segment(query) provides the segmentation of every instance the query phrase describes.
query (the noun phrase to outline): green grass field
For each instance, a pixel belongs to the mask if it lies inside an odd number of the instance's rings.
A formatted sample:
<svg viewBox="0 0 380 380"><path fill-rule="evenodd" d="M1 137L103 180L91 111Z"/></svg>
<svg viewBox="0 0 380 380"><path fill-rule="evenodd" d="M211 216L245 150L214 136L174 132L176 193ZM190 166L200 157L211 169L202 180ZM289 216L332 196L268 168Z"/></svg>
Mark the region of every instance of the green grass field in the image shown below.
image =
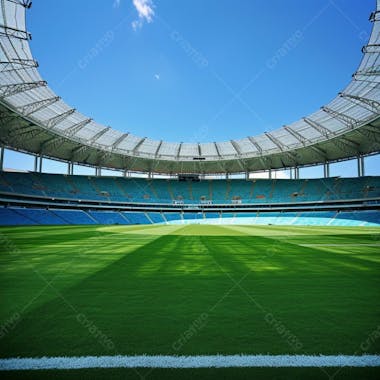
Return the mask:
<svg viewBox="0 0 380 380"><path fill-rule="evenodd" d="M184 226L109 226L17 227L0 229L0 287L1 357L82 356L86 355L149 354L195 355L200 354L345 354L380 353L380 326L380 228L188 225ZM206 378L242 378L258 376L262 378L298 378L305 378L305 369L233 369L229 370L153 370L146 378L191 378L195 373ZM8 378L76 378L81 377L117 378L128 375L140 377L131 370L83 370L39 373L7 373ZM333 378L379 378L378 369L343 369ZM308 371L308 377L326 379L334 369Z"/></svg>

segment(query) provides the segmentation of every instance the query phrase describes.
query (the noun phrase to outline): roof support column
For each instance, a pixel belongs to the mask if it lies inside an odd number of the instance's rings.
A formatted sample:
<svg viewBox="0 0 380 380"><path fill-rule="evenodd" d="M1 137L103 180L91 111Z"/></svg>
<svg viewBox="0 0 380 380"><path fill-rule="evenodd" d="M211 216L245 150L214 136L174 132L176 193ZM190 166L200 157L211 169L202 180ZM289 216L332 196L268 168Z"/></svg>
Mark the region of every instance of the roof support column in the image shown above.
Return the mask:
<svg viewBox="0 0 380 380"><path fill-rule="evenodd" d="M268 174L268 178L271 179L272 179L272 169L269 169Z"/></svg>
<svg viewBox="0 0 380 380"><path fill-rule="evenodd" d="M74 175L73 174L74 165L73 162L69 161L68 164L68 173L66 174L70 175Z"/></svg>
<svg viewBox="0 0 380 380"><path fill-rule="evenodd" d="M101 167L95 167L95 175L97 176L101 176Z"/></svg>
<svg viewBox="0 0 380 380"><path fill-rule="evenodd" d="M358 177L361 177L365 175L365 170L364 157L361 155L360 154L357 158L358 170Z"/></svg>
<svg viewBox="0 0 380 380"><path fill-rule="evenodd" d="M249 180L249 173L250 175L249 171L246 171L245 174L245 179L248 180Z"/></svg>
<svg viewBox="0 0 380 380"><path fill-rule="evenodd" d="M229 178L229 174L227 171L225 175L226 180L230 179Z"/></svg>
<svg viewBox="0 0 380 380"><path fill-rule="evenodd" d="M43 163L43 157L41 153L38 157L38 172L41 173L42 173Z"/></svg>
<svg viewBox="0 0 380 380"><path fill-rule="evenodd" d="M4 157L4 146L1 146L0 149L0 171L3 171Z"/></svg>
<svg viewBox="0 0 380 380"><path fill-rule="evenodd" d="M34 172L37 172L38 164L38 157L36 154L34 157Z"/></svg>
<svg viewBox="0 0 380 380"><path fill-rule="evenodd" d="M294 179L297 179L295 180L299 179L299 167L295 166L294 169Z"/></svg>
<svg viewBox="0 0 380 380"><path fill-rule="evenodd" d="M330 176L330 166L329 162L326 161L323 166L324 174L324 178L329 178Z"/></svg>

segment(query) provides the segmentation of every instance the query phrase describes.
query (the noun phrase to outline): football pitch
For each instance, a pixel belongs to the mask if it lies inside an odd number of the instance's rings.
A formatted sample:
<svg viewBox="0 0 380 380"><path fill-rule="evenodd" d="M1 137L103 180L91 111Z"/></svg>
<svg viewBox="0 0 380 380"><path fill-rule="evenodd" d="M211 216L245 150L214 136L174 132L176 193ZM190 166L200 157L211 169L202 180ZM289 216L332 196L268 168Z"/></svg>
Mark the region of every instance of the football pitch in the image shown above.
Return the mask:
<svg viewBox="0 0 380 380"><path fill-rule="evenodd" d="M237 354L290 355L349 355L380 354L380 228L358 227L327 227L179 225L173 226L47 226L0 228L0 328L0 358L103 356L130 355L233 355ZM0 371L0 377L12 379L134 378L138 379L235 378L285 379L304 378L316 379L379 378L379 368L276 368L130 369L124 368L102 369L21 371Z"/></svg>

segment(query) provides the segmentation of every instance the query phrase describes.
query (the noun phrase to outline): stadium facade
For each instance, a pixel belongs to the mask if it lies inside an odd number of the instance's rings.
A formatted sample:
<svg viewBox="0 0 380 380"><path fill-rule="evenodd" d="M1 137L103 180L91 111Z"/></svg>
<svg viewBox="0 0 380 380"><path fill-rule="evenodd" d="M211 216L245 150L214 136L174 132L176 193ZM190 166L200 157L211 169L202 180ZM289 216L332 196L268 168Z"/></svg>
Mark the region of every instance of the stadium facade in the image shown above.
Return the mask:
<svg viewBox="0 0 380 380"><path fill-rule="evenodd" d="M364 225L379 224L380 178L365 176L364 157L379 153L380 147L380 0L375 11L370 16L373 27L368 43L362 49L363 57L349 84L332 101L313 113L293 123L263 134L230 141L202 143L171 143L124 133L102 125L68 105L50 89L38 72L38 64L31 53L29 42L31 36L26 27L25 15L32 3L28 0L0 0L0 117L1 171L3 167L4 148L11 149L35 155L35 169L33 173L0 173L0 201L3 206L1 223L26 224L96 224L184 223L188 221L202 223L240 223L243 217L247 223L281 224ZM329 178L329 164L333 162L357 158L358 179ZM270 172L285 168L294 168L294 180L249 180L249 173L266 170ZM42 173L44 157L67 162L68 175L50 175ZM324 164L324 179L299 180L299 167ZM135 172L147 173L147 179L101 177L101 168L120 170L127 176ZM73 176L74 164L93 166L97 172L95 177ZM228 180L231 173L246 173L246 180ZM162 180L153 178L155 174L176 175L176 179ZM226 174L226 179L216 181L207 175Z"/></svg>

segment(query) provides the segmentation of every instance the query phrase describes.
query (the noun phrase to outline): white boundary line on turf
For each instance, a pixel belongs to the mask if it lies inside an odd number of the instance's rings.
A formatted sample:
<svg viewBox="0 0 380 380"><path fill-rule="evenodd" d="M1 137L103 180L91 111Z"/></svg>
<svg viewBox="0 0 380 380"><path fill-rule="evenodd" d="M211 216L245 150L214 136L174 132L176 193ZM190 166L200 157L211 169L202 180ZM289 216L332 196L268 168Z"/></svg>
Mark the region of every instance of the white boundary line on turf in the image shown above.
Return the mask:
<svg viewBox="0 0 380 380"><path fill-rule="evenodd" d="M182 356L170 356L160 355L156 356L142 355L136 356L96 356L74 357L53 357L31 358L18 358L0 359L0 371L13 370L66 369L105 368L136 368L140 367L149 368L215 368L238 367L380 367L380 355L363 355L359 356L351 355L237 355Z"/></svg>

